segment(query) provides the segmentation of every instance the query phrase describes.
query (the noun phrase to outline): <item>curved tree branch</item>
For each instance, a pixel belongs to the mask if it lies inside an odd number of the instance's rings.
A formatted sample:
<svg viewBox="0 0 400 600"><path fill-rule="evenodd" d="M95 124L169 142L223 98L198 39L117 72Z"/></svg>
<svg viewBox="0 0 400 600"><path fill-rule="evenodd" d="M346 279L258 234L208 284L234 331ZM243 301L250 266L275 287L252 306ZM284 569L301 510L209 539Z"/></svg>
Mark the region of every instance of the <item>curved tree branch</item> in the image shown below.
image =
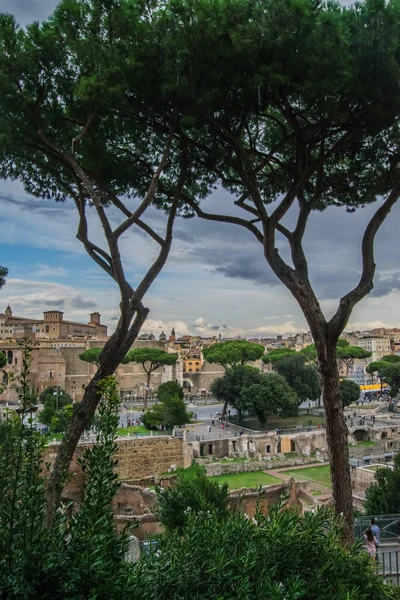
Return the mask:
<svg viewBox="0 0 400 600"><path fill-rule="evenodd" d="M354 306L372 290L374 285L373 281L375 273L376 267L374 259L374 242L376 234L400 196L400 185L397 184L380 207L375 213L368 224L363 236L362 245L362 273L358 284L353 290L341 298L338 309L329 322L329 326L333 335L338 337L346 325Z"/></svg>

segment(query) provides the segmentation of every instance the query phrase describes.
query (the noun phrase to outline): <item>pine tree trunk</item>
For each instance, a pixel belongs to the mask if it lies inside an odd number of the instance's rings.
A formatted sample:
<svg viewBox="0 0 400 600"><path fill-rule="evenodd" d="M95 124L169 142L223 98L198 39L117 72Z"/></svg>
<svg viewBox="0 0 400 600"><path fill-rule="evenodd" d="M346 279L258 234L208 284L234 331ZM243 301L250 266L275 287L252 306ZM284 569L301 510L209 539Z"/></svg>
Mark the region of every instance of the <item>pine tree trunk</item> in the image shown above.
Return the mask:
<svg viewBox="0 0 400 600"><path fill-rule="evenodd" d="M45 518L45 526L49 528L53 522L65 482L66 476L76 448L85 429L89 424L94 415L101 398L98 392L98 383L106 377L113 375L127 352L136 338L148 314L148 310L146 309L137 315L133 324L130 329L124 326L118 327L106 343L103 349L101 357L101 363L96 373L87 386L78 410L74 413L71 424L61 443L49 477L46 493L47 499L47 508Z"/></svg>
<svg viewBox="0 0 400 600"><path fill-rule="evenodd" d="M353 506L348 447L348 431L344 416L343 405L340 390L340 383L335 353L335 349L331 350L325 346L324 351L319 351L319 370L326 417L326 430L327 442L330 458L330 465L332 485L332 493L336 512L343 515L345 522L344 539L350 543L354 541L353 522Z"/></svg>

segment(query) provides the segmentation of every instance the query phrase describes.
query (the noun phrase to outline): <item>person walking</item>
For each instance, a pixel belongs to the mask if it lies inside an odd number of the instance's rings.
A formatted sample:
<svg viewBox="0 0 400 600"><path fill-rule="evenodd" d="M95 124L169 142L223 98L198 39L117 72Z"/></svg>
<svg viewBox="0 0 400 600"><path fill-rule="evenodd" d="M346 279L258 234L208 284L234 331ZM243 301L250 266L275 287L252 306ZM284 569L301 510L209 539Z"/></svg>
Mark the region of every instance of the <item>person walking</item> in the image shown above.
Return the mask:
<svg viewBox="0 0 400 600"><path fill-rule="evenodd" d="M365 546L366 550L371 557L375 560L376 558L376 539L371 529L372 528L369 528L363 532L364 542L365 540Z"/></svg>
<svg viewBox="0 0 400 600"><path fill-rule="evenodd" d="M375 538L376 554L376 560L378 560L378 551L380 544L380 529L378 525L376 524L376 520L375 518L371 518L370 525L371 523L371 530Z"/></svg>

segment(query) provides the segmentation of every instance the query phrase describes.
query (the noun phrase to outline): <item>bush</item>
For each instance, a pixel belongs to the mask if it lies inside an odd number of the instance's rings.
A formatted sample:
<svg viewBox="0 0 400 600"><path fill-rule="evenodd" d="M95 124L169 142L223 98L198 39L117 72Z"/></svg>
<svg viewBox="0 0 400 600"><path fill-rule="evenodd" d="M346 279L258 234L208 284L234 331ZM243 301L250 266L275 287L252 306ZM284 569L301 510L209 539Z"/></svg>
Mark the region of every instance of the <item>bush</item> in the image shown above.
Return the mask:
<svg viewBox="0 0 400 600"><path fill-rule="evenodd" d="M14 414L8 414L6 419L0 423L0 467L2 476L0 502L0 597L9 600L46 600L127 599L131 597L131 566L123 561L127 546L127 535L116 533L111 502L118 488L115 459L119 401L114 377L101 382L102 399L99 405L99 428L95 445L91 448L86 448L80 461L85 477L82 501L77 512L73 513L70 503L61 504L51 530L44 529L44 516L46 507L45 486L42 461L43 437Z"/></svg>
<svg viewBox="0 0 400 600"><path fill-rule="evenodd" d="M376 574L373 562L360 544L346 548L341 543L342 525L329 509L320 509L315 515L309 512L302 516L290 510L281 510L281 506L273 506L268 517L257 516L258 525L240 514L233 514L221 521L212 511L192 512L189 516L182 536L165 533L159 537L155 552L137 564L135 572L137 599L146 600L189 599L204 600L220 599L239 600L265 599L272 600L379 600L398 598L398 591L388 585Z"/></svg>
<svg viewBox="0 0 400 600"><path fill-rule="evenodd" d="M177 397L182 400L184 399L184 395L183 388L177 381L167 381L167 382L160 384L157 390L157 397L160 402L164 402L166 398Z"/></svg>
<svg viewBox="0 0 400 600"><path fill-rule="evenodd" d="M191 514L212 512L217 520L227 518L229 511L228 506L229 496L227 484L221 485L207 477L204 467L196 465L178 475L175 485L169 488L157 488L157 515L161 522L168 531L181 533L186 525Z"/></svg>

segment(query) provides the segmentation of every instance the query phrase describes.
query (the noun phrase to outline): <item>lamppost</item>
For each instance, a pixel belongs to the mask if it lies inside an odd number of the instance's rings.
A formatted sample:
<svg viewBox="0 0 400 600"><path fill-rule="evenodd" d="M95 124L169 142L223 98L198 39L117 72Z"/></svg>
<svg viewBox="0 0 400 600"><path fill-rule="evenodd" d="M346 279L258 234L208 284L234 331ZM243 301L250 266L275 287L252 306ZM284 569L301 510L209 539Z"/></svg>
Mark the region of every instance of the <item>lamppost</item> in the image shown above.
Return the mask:
<svg viewBox="0 0 400 600"><path fill-rule="evenodd" d="M53 391L53 396L56 396L56 412L58 412L59 408L59 400L60 386L57 386L57 389L54 393Z"/></svg>

